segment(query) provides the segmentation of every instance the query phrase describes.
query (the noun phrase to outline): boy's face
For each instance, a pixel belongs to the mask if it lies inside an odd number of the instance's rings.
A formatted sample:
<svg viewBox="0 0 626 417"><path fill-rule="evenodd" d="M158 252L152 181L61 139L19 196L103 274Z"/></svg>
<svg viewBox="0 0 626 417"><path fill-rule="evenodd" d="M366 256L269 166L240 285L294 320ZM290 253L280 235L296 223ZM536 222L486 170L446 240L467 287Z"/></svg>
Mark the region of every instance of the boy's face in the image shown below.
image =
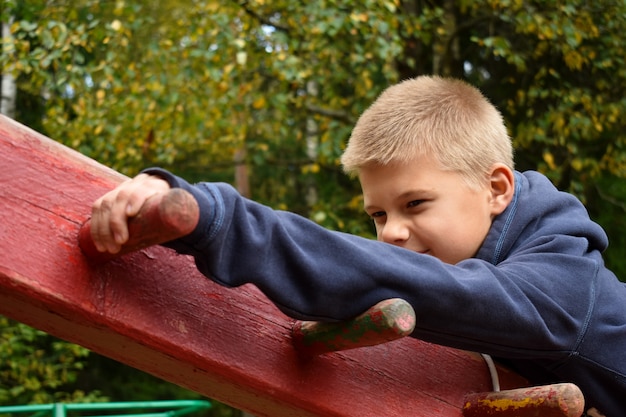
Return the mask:
<svg viewBox="0 0 626 417"><path fill-rule="evenodd" d="M447 263L454 264L474 256L488 233L493 218L504 209L489 184L479 189L470 188L459 173L441 169L434 158L421 156L408 163L383 166L377 165L362 167L358 173L363 191L365 210L375 223L378 240L402 247L417 252L431 255Z"/></svg>

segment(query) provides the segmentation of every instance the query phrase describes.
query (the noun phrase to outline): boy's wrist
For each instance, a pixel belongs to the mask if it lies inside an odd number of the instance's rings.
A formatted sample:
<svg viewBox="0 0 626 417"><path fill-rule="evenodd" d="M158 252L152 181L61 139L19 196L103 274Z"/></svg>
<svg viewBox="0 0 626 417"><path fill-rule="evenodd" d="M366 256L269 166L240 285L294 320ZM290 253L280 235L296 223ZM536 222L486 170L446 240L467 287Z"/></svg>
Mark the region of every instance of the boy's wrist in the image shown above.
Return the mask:
<svg viewBox="0 0 626 417"><path fill-rule="evenodd" d="M166 245L180 252L189 254L206 245L214 236L217 230L214 224L217 215L217 203L215 194L216 190L212 187L213 192L207 192L196 186L190 184L185 179L181 178L162 168L156 167L151 167L141 171L141 173L155 176L160 178L167 182L171 188L179 188L189 192L195 199L200 210L200 220L195 230L188 235L174 242L170 242Z"/></svg>
<svg viewBox="0 0 626 417"><path fill-rule="evenodd" d="M159 177L165 181L169 184L170 188L183 188L180 183L179 178L165 169L157 167L153 167L142 170L141 173Z"/></svg>

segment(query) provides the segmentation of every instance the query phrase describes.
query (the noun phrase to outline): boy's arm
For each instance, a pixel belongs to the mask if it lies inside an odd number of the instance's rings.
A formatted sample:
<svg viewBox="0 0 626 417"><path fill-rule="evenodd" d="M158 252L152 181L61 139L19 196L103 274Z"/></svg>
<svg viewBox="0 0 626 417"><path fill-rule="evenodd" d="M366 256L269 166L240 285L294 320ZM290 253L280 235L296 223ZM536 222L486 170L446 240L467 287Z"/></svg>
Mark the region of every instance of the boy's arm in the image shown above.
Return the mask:
<svg viewBox="0 0 626 417"><path fill-rule="evenodd" d="M576 344L577 333L586 318L592 292L585 289L593 284L597 265L577 256L557 268L555 258L564 255L547 253L532 257L543 261L542 265L525 265L523 260L509 259L497 266L479 259L470 259L455 265L445 264L433 257L416 253L384 243L328 230L300 216L272 209L241 197L232 187L226 184L204 183L193 185L161 169L150 169L143 172L165 179L169 186L185 189L194 195L200 208L200 220L196 229L188 236L166 244L178 251L194 256L199 269L204 275L225 286L234 287L248 283L256 285L284 312L292 317L308 320L345 320L356 316L381 300L400 297L412 304L417 316L415 336L428 341L496 355L513 351L524 358L535 349L560 351ZM573 292L557 281L545 278L549 276L571 276L571 287L586 286Z"/></svg>

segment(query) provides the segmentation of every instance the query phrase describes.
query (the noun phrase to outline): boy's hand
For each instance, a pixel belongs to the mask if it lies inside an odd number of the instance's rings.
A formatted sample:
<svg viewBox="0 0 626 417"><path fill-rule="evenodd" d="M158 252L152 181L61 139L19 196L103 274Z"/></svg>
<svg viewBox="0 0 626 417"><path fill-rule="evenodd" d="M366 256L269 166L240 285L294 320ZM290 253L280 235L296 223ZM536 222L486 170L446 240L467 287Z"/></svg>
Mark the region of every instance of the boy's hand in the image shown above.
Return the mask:
<svg viewBox="0 0 626 417"><path fill-rule="evenodd" d="M137 215L145 201L158 194L167 193L170 189L169 183L159 177L146 174L140 174L134 178L123 183L97 200L92 207L91 228L91 236L97 249L102 252L116 253L120 251L122 245L128 241L129 236L127 223L129 218Z"/></svg>

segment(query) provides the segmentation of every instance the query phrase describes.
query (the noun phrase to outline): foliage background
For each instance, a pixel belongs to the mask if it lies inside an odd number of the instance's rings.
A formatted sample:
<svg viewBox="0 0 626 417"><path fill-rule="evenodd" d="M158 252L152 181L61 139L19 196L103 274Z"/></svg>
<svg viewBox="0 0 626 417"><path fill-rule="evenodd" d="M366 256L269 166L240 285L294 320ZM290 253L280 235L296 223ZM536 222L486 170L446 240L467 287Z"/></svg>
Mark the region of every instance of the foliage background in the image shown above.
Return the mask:
<svg viewBox="0 0 626 417"><path fill-rule="evenodd" d="M626 277L626 219L626 146L625 142L626 74L624 38L626 31L626 3L620 0L361 0L322 0L307 2L247 0L106 0L3 0L1 14L3 26L11 30L3 40L0 61L4 80L15 80L15 119L129 176L150 165L160 165L191 180L227 181L235 184L242 193L271 206L300 213L330 228L372 237L372 230L362 212L358 184L343 175L338 160L356 118L387 85L421 74L439 74L463 78L479 87L503 113L514 141L518 170L536 169L546 174L559 188L576 194L587 206L592 217L605 227L612 242L605 261L621 277ZM11 321L1 319L3 361L0 367L0 404L46 402L61 400L126 400L189 397L188 393ZM235 411L219 407L214 415L234 415Z"/></svg>

